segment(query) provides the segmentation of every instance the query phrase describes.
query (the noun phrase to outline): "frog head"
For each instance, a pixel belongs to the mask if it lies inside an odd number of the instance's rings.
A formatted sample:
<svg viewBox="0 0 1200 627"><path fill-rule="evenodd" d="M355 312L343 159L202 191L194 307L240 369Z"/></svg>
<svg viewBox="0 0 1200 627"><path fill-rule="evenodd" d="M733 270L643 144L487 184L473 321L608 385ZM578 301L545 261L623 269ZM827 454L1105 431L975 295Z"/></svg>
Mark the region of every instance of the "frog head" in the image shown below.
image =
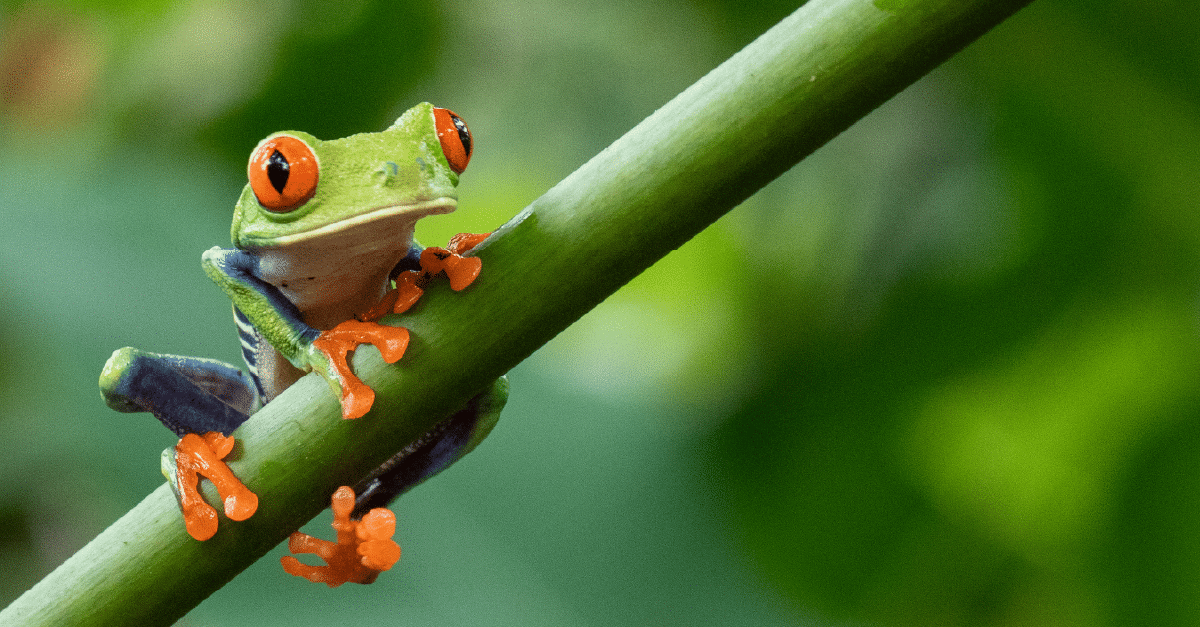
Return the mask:
<svg viewBox="0 0 1200 627"><path fill-rule="evenodd" d="M318 240L327 245L355 247L366 242L395 239L381 234L410 231L417 220L427 215L452 212L456 207L458 175L466 168L472 149L470 132L460 118L448 110L423 103L406 111L392 126L382 132L364 133L324 142L306 133L293 131L276 133L261 141L252 154L248 168L249 181L237 203L231 230L232 243L240 249L253 250L287 247Z"/></svg>
<svg viewBox="0 0 1200 627"><path fill-rule="evenodd" d="M275 287L301 311L310 325L323 329L375 304L386 289L390 273L410 250L416 221L425 216L453 212L457 205L456 185L473 152L471 136L464 122L451 111L423 103L408 110L388 129L324 142L306 133L289 131L269 135L252 153L248 168L249 182L237 203L231 230L232 244L258 258L256 275Z"/></svg>

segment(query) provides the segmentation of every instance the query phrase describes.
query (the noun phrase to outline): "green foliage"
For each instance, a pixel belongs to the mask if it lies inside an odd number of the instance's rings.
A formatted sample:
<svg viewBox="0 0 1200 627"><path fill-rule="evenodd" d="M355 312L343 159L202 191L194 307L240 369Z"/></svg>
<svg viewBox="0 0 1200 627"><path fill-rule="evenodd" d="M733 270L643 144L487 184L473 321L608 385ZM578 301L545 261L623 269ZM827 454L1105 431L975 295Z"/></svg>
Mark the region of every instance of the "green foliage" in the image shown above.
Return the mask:
<svg viewBox="0 0 1200 627"><path fill-rule="evenodd" d="M1200 279L1195 194L1200 13L1184 0L1147 5L1050 0L1035 4L867 118L625 287L513 371L513 399L489 444L397 504L404 559L374 586L324 592L280 573L277 549L188 615L195 625L384 621L516 624L785 624L853 621L892 625L1188 625L1196 623L1197 425L1195 301ZM453 107L470 122L480 148L464 178L462 209L421 228L425 243L494 227L792 8L738 3L448 4L430 11L425 38L354 43L371 25L351 20L322 37L292 4L167 3L75 7L50 22L88 46L27 48L99 55L71 76L93 79L84 113L8 93L0 104L0 334L6 409L0 428L0 596L12 600L158 486L157 454L172 438L151 420L108 413L92 387L106 355L120 345L237 360L226 302L199 270L199 251L224 241L246 151L264 133L286 126L333 135L383 128L390 113L422 99ZM220 71L173 60L172 51L205 40L243 42ZM337 61L313 71L318 87L336 85L303 121L305 82L293 79L327 54L344 54L359 78L336 77ZM5 45L27 13L7 2L0 20ZM356 53L370 49L430 63L372 64ZM252 37L221 40L221 23L246 29ZM305 530L328 538L328 521L320 517ZM273 119L272 99L297 121ZM374 96L353 90L388 84ZM881 5L901 16L905 2Z"/></svg>
<svg viewBox="0 0 1200 627"><path fill-rule="evenodd" d="M278 60L255 97L205 127L199 136L237 163L263 136L280 129L301 129L323 139L341 138L368 129L385 128L395 117L395 112L411 106L400 98L427 77L437 65L430 58L440 37L445 36L435 15L436 5L425 3L343 2L326 0L296 3L294 21L299 24L322 24L322 29L292 29L281 41L275 52ZM361 102L364 106L346 109L346 101Z"/></svg>

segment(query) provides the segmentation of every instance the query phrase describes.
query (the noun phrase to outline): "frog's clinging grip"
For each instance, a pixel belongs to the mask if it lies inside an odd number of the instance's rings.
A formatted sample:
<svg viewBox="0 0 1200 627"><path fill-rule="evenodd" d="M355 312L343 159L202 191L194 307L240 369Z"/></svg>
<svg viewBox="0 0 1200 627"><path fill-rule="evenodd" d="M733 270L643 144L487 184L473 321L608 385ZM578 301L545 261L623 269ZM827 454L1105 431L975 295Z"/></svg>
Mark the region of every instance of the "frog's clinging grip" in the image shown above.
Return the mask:
<svg viewBox="0 0 1200 627"><path fill-rule="evenodd" d="M99 377L105 403L121 412L150 411L182 439L163 453L163 471L178 497L189 534L202 541L216 533L219 513L199 492L201 477L216 485L227 518L244 521L258 509L258 497L236 478L224 461L234 447L232 433L259 409L311 371L324 378L341 401L344 419L362 417L373 406L374 392L353 373L347 356L364 342L375 345L388 364L403 358L409 342L409 330L379 323L383 316L406 311L420 300L430 282L445 273L453 291L463 290L479 277L482 260L465 254L488 235L459 234L444 248L423 249L412 240L417 220L454 211L458 205L457 184L472 156L474 140L464 121L451 111L422 103L408 110L386 130L325 141L299 131L285 131L268 136L252 151L247 170L249 180L235 206L231 230L232 249L215 247L202 254L202 269L231 300L246 370L212 360L154 354L127 348L115 352ZM289 557L283 561L289 573L327 577L313 580L368 583L399 558L399 547L389 539L395 521L385 509L366 512L361 523L350 520L442 470L471 450L494 426L507 389L503 379L461 411L442 421L361 481L357 507L353 491L345 487L332 498L340 532L337 545L300 535L292 539L293 551L315 552L330 561L327 567L306 566ZM353 544L350 567L334 567L346 544ZM342 541L343 529L357 529L351 542Z"/></svg>

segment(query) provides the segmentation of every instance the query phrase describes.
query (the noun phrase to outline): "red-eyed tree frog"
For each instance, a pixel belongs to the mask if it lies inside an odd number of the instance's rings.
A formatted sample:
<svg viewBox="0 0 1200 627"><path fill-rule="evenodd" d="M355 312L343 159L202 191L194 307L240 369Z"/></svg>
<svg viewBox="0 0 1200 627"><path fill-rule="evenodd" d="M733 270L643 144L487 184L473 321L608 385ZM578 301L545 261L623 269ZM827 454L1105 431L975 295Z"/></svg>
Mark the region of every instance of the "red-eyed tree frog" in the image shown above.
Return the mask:
<svg viewBox="0 0 1200 627"><path fill-rule="evenodd" d="M163 471L178 496L188 533L202 541L217 531L217 513L195 490L199 473L214 482L231 520L246 520L257 508L257 496L234 476L222 460L233 447L232 431L307 372L318 372L340 398L345 419L359 418L371 409L375 393L354 376L346 362L347 353L363 342L374 344L390 364L401 358L408 343L408 330L378 323L382 315L405 312L422 294L426 283L445 272L454 291L466 288L480 272L481 260L463 255L487 236L460 234L445 248L422 248L413 242L414 224L425 216L452 212L457 206L456 185L472 154L472 137L465 123L451 111L423 103L408 110L388 129L324 142L302 132L280 132L266 138L253 150L248 167L249 181L236 205L231 231L233 249L212 248L202 255L203 269L233 301L233 312L247 372L215 360L150 353L127 347L114 352L100 375L101 394L108 405L121 412L150 412L182 439L163 454ZM475 447L493 428L508 392L503 379L353 487L355 520L453 463Z"/></svg>

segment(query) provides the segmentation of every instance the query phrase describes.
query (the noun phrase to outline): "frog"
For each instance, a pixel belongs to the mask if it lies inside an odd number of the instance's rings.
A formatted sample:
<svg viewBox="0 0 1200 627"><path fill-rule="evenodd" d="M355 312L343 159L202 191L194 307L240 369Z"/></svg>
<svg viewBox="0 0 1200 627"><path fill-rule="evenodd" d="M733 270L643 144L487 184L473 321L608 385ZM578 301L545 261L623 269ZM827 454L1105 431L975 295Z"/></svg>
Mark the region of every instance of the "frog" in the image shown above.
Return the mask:
<svg viewBox="0 0 1200 627"><path fill-rule="evenodd" d="M217 533L218 513L196 490L201 475L216 485L228 520L246 520L258 509L258 496L233 475L224 460L234 448L233 431L309 371L325 379L340 402L343 419L362 419L373 406L374 392L355 376L346 358L361 344L374 344L388 364L401 360L409 340L408 329L379 322L385 315L405 313L423 294L430 282L444 275L454 291L466 290L480 273L483 261L467 254L490 234L458 234L445 247L422 248L413 238L417 220L454 211L457 206L457 184L473 153L473 138L465 122L454 112L425 102L408 109L388 129L325 141L298 130L273 133L254 147L247 168L248 181L236 203L231 228L232 248L214 247L201 255L202 269L230 297L245 370L219 360L153 353L129 347L115 350L100 373L101 397L110 408L124 413L149 412L181 439L162 453L162 470L177 497L188 534L202 542ZM352 518L358 519L445 468L473 449L494 427L507 396L507 381L502 378L353 486ZM331 501L347 510L344 492Z"/></svg>

